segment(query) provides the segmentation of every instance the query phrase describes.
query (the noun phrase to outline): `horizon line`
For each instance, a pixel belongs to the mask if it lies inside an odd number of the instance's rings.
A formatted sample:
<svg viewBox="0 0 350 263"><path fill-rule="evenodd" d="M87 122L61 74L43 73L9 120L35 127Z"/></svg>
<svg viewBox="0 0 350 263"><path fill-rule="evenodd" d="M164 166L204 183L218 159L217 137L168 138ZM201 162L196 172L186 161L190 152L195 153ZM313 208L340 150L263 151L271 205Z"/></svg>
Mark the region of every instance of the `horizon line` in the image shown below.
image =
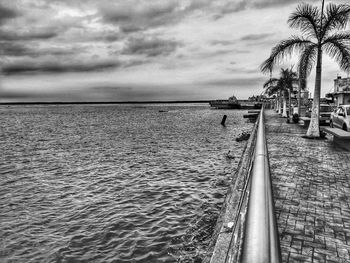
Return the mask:
<svg viewBox="0 0 350 263"><path fill-rule="evenodd" d="M174 101L46 101L20 102L0 102L0 105L36 105L45 104L43 105L50 104L147 104L168 103L208 103L213 100L176 100Z"/></svg>

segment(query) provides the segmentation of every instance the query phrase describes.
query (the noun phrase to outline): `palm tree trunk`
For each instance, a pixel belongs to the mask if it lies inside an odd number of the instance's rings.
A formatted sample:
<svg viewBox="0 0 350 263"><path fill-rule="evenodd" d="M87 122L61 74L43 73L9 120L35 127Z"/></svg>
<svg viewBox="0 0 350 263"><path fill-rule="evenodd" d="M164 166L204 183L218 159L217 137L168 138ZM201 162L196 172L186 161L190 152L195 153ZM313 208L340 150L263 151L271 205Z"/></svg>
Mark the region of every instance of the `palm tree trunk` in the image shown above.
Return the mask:
<svg viewBox="0 0 350 263"><path fill-rule="evenodd" d="M288 116L289 118L293 115L291 101L291 91L289 88L288 93L289 99L288 97L289 101L289 115Z"/></svg>
<svg viewBox="0 0 350 263"><path fill-rule="evenodd" d="M302 78L299 74L299 83L298 87L297 102L297 108L298 106L297 111L299 117L301 113L301 94L302 82Z"/></svg>
<svg viewBox="0 0 350 263"><path fill-rule="evenodd" d="M301 93L302 93L302 89L305 92L307 88L306 89L307 83L307 81L306 76L304 76L299 79L298 92L298 98L297 96L298 104L298 114L300 117L301 113L302 101L303 101Z"/></svg>
<svg viewBox="0 0 350 263"><path fill-rule="evenodd" d="M306 136L311 138L320 137L319 118L320 97L321 85L322 62L322 50L320 45L319 44L317 55L316 77L315 81L315 85L313 102L311 114L311 119L310 124L307 131Z"/></svg>
<svg viewBox="0 0 350 263"><path fill-rule="evenodd" d="M282 102L281 93L280 90L278 94L279 94L278 104L279 102L278 109L278 114L281 114L282 112L282 104L281 100Z"/></svg>
<svg viewBox="0 0 350 263"><path fill-rule="evenodd" d="M274 101L274 108L275 112L277 112L278 104L278 98L277 95Z"/></svg>
<svg viewBox="0 0 350 263"><path fill-rule="evenodd" d="M287 103L286 96L285 95L287 94L283 94L283 108L282 117L287 117Z"/></svg>

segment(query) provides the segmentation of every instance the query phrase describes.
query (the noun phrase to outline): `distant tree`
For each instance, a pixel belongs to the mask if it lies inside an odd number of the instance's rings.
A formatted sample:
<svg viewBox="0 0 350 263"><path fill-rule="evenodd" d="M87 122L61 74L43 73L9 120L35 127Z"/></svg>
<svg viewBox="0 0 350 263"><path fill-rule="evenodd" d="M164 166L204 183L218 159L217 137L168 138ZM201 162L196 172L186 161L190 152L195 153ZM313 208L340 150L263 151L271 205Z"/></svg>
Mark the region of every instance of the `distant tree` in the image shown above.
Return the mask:
<svg viewBox="0 0 350 263"><path fill-rule="evenodd" d="M313 101L310 124L306 134L307 137L320 137L319 120L319 112L321 85L322 61L323 52L325 52L339 64L342 71L350 72L350 32L342 31L338 31L346 28L348 22L350 17L350 4L344 4L337 5L332 3L328 5L325 12L323 11L324 7L324 2L323 0L321 9L305 3L299 5L296 10L288 19L288 23L290 27L300 29L305 37L293 36L286 40L282 41L273 48L270 57L264 61L261 67L262 72L267 73L271 72L276 65L288 56L292 55L296 51L301 53L299 61L299 77L300 81L304 81L316 62L316 75Z"/></svg>
<svg viewBox="0 0 350 263"><path fill-rule="evenodd" d="M291 93L296 86L298 82L297 73L292 70L292 68L290 69L281 69L279 78L271 78L267 81L264 83L263 87L265 88L265 92L270 96L276 93L277 99L282 97L283 101L283 106L282 115L283 117L287 117L287 98L289 98ZM279 107L279 114L280 112L280 103L278 103Z"/></svg>
<svg viewBox="0 0 350 263"><path fill-rule="evenodd" d="M281 99L281 91L277 83L279 79L275 78L270 78L269 80L264 83L263 87L265 90L265 94L266 94L271 97L272 96L274 95L275 97L275 110L280 114L282 113L282 109L281 104L282 106Z"/></svg>

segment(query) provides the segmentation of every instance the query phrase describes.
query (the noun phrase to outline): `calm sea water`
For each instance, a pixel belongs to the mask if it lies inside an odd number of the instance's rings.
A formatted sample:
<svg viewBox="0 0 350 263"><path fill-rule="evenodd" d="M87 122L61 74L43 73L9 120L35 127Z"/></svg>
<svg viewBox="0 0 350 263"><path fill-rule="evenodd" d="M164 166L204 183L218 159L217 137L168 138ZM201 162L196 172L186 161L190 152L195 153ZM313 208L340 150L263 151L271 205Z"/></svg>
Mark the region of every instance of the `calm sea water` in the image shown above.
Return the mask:
<svg viewBox="0 0 350 263"><path fill-rule="evenodd" d="M235 138L243 131L250 131L253 126L242 118L245 111L232 111L212 110L206 105L75 105L53 106L0 106L1 131L0 136L1 153L0 158L0 262L200 262L204 255L232 173L237 167L245 142L235 142ZM226 128L219 125L224 113L228 115ZM231 159L226 157L229 150Z"/></svg>

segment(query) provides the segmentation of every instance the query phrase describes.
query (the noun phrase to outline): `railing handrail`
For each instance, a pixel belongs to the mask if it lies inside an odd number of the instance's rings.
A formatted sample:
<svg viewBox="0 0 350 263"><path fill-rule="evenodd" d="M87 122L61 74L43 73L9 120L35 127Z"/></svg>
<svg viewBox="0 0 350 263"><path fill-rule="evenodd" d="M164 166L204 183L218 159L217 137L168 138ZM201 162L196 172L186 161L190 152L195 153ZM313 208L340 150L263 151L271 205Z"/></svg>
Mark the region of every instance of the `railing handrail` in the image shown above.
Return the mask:
<svg viewBox="0 0 350 263"><path fill-rule="evenodd" d="M264 108L262 108L260 114L252 172L251 177L251 184L247 212L247 216L245 222L245 227L241 263L273 263L282 262L281 257L281 253L274 207L271 179L265 133L264 118Z"/></svg>

